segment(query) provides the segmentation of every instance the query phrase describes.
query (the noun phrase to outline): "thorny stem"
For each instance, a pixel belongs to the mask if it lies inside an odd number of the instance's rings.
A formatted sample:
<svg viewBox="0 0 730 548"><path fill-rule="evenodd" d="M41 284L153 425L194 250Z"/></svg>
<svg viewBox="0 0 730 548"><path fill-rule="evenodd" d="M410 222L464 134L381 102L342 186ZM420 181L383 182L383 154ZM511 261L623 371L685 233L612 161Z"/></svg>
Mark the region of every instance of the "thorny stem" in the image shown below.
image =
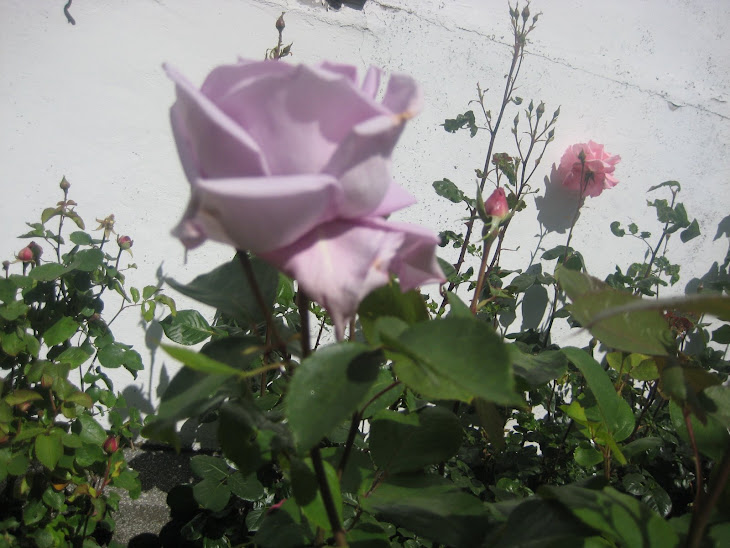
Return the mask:
<svg viewBox="0 0 730 548"><path fill-rule="evenodd" d="M696 485L696 491L694 505L694 513L698 512L702 505L704 492L703 477L701 463L701 459L697 445L696 440L691 421L691 416L689 407L685 406L683 413L685 422L694 456L695 463Z"/></svg>
<svg viewBox="0 0 730 548"><path fill-rule="evenodd" d="M339 480L341 480L345 468L350 455L362 416L357 411L353 413L350 427L342 456L337 469L337 475Z"/></svg>
<svg viewBox="0 0 730 548"><path fill-rule="evenodd" d="M242 250L237 250L237 256L242 266L248 282L254 294L256 300L266 324L267 329L271 334L275 347L282 351L286 351L286 345L281 339L274 325L271 313L264 299L252 268L251 263L246 251Z"/></svg>
<svg viewBox="0 0 730 548"><path fill-rule="evenodd" d="M310 454L329 522L332 529L336 545L339 546L347 546L345 533L341 525L332 494L329 487L319 447L315 447L310 450ZM302 358L304 361L311 353L311 347L309 327L309 300L305 293L300 289L297 297L302 329L301 336Z"/></svg>
<svg viewBox="0 0 730 548"><path fill-rule="evenodd" d="M470 308L472 313L476 314L479 301L486 277L486 270L487 262L491 245L494 240L494 237L491 233L484 242L482 257L479 269L478 278L472 302Z"/></svg>
<svg viewBox="0 0 730 548"><path fill-rule="evenodd" d="M654 381L647 397L647 403L644 405L640 414L636 421L635 426L631 434L628 439L628 441L632 441L639 429L643 418L646 413L653 403L657 392L658 381Z"/></svg>
<svg viewBox="0 0 730 548"><path fill-rule="evenodd" d="M513 56L504 91L502 102L498 116L493 127L489 124L490 139L486 156L484 168L480 182L480 190L483 191L490 169L490 163L497 133L510 98L524 57L524 48L529 30L525 33L526 21L522 23L522 28L518 29L518 24L513 18L513 27L515 42L513 48ZM461 250L459 258L454 266L457 275L464 261L466 252L473 232L473 224L477 218L473 217L467 222L467 230ZM449 285L447 291L452 291L457 283L453 281ZM446 298L443 299L442 309L446 302Z"/></svg>
<svg viewBox="0 0 730 548"><path fill-rule="evenodd" d="M332 529L336 545L339 546L347 546L347 542L344 529L342 528L326 476L320 451L318 447L315 447L310 450L310 456L312 460L315 472L319 485L329 522Z"/></svg>

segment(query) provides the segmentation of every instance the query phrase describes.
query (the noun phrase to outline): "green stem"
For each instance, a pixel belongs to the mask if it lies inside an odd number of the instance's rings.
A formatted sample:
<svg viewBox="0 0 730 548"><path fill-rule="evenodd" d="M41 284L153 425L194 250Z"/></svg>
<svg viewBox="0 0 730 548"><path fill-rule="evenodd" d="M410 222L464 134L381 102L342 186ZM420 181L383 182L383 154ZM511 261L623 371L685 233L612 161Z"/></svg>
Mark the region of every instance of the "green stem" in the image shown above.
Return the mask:
<svg viewBox="0 0 730 548"><path fill-rule="evenodd" d="M345 532L341 524L327 480L320 451L318 447L310 449L310 456L312 460L326 512L332 529L335 542L337 546L347 546Z"/></svg>

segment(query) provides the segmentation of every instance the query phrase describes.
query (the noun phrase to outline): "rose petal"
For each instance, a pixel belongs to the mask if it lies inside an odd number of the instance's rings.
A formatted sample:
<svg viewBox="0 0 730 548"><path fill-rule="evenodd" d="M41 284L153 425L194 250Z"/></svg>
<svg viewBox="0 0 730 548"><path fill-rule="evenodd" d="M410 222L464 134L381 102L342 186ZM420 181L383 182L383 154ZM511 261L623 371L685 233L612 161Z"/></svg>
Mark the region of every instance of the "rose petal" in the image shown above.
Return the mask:
<svg viewBox="0 0 730 548"><path fill-rule="evenodd" d="M354 126L381 113L381 109L354 86L350 80L337 73L301 65L289 72L252 80L245 84L230 89L228 93L216 99L216 104L252 136L263 152L272 175L285 175L317 173L327 164L338 145L350 132Z"/></svg>
<svg viewBox="0 0 730 548"><path fill-rule="evenodd" d="M382 72L379 68L370 65L362 84L362 88L363 93L375 100L380 87Z"/></svg>
<svg viewBox="0 0 730 548"><path fill-rule="evenodd" d="M203 180L194 185L191 200L183 219L174 232L187 247L194 247L207 238L233 245L239 249L246 249L259 253L273 250L290 244L303 236L318 225L331 220L341 199L341 192L334 178L324 175L303 175L299 176Z"/></svg>
<svg viewBox="0 0 730 548"><path fill-rule="evenodd" d="M423 97L420 88L412 78L406 75L398 74L391 74L383 101L383 105L393 113L406 119L411 118L421 111L423 104Z"/></svg>
<svg viewBox="0 0 730 548"><path fill-rule="evenodd" d="M261 61L254 61L240 58L238 63L216 67L206 78L200 91L214 102L231 93L238 87L248 84L254 79L279 76L290 73L296 70L295 66L273 60Z"/></svg>
<svg viewBox="0 0 730 548"><path fill-rule="evenodd" d="M348 79L353 85L357 85L357 67L350 65L327 61L323 61L316 66L323 70L338 74Z"/></svg>
<svg viewBox="0 0 730 548"><path fill-rule="evenodd" d="M440 239L430 230L418 225L388 221L381 219L369 219L367 224L371 227L402 234L405 238L389 267L390 272L398 276L402 289L406 291L428 283L443 283L445 278L437 259L436 248Z"/></svg>
<svg viewBox="0 0 730 548"><path fill-rule="evenodd" d="M177 100L171 109L171 120L176 143L187 178L193 184L197 178L220 178L245 175L257 176L267 174L267 168L259 147L249 134L229 118L172 67L165 66L168 75L176 84Z"/></svg>
<svg viewBox="0 0 730 548"><path fill-rule="evenodd" d="M392 182L388 187L386 194L379 206L369 215L372 217L383 217L389 215L394 212L414 204L418 201L416 198L402 187L396 183Z"/></svg>
<svg viewBox="0 0 730 548"><path fill-rule="evenodd" d="M375 228L355 222L335 221L320 226L290 246L260 256L296 279L308 296L323 305L328 311L335 325L338 337L342 336L345 326L355 315L360 302L370 291L389 282L388 266L406 237L403 233Z"/></svg>

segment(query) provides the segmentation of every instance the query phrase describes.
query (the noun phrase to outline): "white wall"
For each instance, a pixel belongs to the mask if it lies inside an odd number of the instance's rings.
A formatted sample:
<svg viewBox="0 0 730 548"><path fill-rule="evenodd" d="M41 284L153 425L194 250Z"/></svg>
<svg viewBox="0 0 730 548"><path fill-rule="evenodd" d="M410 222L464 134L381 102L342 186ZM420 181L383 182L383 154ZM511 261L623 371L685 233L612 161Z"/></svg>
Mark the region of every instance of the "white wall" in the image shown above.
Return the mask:
<svg viewBox="0 0 730 548"><path fill-rule="evenodd" d="M70 10L77 25L68 24L62 11L65 1L0 0L0 159L2 188L0 258L8 258L25 244L14 239L42 209L58 201L57 184L64 174L72 184L72 194L87 222L114 212L121 232L134 238L134 260L140 268L129 275L129 283L140 286L155 282L158 267L184 281L227 260L231 251L212 242L193 252L184 265L182 246L169 235L187 200L188 188L178 161L168 123L168 110L175 92L160 66L168 61L198 83L211 68L241 56L258 58L277 41L273 21L286 10L285 40L294 42L292 63L328 59L410 73L422 84L427 98L425 111L410 124L395 157L397 178L422 201L397 217L441 230L457 228L464 211L435 196L430 183L446 176L472 193L474 168L483 167L486 136L448 135L438 124L467 109L478 80L496 109L510 58L510 33L506 2L499 0L367 0L363 9L328 10L317 0L75 0ZM612 220L635 221L650 231L659 228L645 202L647 187L668 179L680 180L688 212L699 220L704 234L692 242L672 247L671 259L683 264L683 281L672 291L681 292L691 277L701 275L726 252L726 240L713 241L718 222L730 212L730 33L730 4L725 0L558 0L534 1L531 10L543 12L523 66L518 95L545 101L548 113L562 105L555 143L549 149L534 188L542 193L542 179L569 144L594 138L623 158L616 172L620 185L587 203L572 241L584 254L590 271L600 277L643 256L642 243L612 237L608 228ZM530 197L527 209L512 226L506 246L520 250L504 253L503 266L523 267L537 243L534 201ZM176 367L158 353L153 366L128 388L154 397L163 366L171 372ZM150 359L135 312L130 312L115 332L120 340L134 343L149 365ZM564 242L565 234L552 234L541 244L547 248ZM507 130L495 151L512 151ZM121 371L117 380L119 389L131 379Z"/></svg>

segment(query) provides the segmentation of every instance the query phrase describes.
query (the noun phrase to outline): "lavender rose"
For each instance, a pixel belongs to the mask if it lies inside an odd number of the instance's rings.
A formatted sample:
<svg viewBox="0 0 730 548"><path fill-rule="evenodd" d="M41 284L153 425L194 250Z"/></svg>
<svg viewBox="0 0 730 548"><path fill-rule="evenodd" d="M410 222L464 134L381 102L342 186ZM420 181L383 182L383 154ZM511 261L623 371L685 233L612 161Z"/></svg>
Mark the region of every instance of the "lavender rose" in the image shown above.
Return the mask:
<svg viewBox="0 0 730 548"><path fill-rule="evenodd" d="M186 212L174 232L189 249L209 238L252 251L296 279L305 292L328 309L340 334L347 321L355 315L358 304L371 290L387 283L390 273L398 275L404 289L444 279L435 257L436 236L420 227L384 221L385 216L416 201L392 180L390 156L406 121L418 112L421 102L420 91L411 77L392 75L381 103L375 100L382 72L372 67L359 86L355 67L330 63L310 67L269 61L242 61L213 69L199 91L174 69L166 67L168 75L176 82L177 100L171 110L172 127L185 173L191 185L191 198Z"/></svg>

